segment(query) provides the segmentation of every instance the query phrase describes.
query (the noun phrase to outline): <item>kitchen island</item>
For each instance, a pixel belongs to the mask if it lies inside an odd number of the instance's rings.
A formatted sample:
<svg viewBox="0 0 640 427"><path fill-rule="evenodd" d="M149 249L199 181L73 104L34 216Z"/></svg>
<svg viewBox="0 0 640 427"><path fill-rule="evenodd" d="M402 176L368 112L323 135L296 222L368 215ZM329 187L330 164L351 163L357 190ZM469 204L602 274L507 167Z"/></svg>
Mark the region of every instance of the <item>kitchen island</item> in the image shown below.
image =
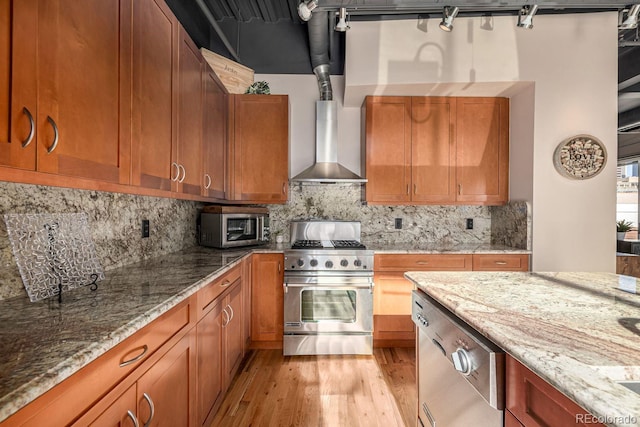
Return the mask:
<svg viewBox="0 0 640 427"><path fill-rule="evenodd" d="M405 275L422 290L550 384L608 425L617 426L640 426L640 395L620 385L618 381L640 381L640 295L636 294L637 282L635 278L606 273L445 272L409 272Z"/></svg>

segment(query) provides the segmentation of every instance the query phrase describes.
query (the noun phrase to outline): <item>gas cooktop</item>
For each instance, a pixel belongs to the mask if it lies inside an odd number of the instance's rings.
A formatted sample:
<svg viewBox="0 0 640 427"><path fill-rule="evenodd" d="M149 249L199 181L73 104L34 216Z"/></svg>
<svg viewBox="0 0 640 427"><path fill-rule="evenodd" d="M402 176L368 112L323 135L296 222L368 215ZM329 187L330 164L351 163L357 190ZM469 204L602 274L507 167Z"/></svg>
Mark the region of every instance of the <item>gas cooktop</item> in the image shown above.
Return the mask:
<svg viewBox="0 0 640 427"><path fill-rule="evenodd" d="M291 249L364 249L367 247L360 242L356 240L297 240L292 243Z"/></svg>

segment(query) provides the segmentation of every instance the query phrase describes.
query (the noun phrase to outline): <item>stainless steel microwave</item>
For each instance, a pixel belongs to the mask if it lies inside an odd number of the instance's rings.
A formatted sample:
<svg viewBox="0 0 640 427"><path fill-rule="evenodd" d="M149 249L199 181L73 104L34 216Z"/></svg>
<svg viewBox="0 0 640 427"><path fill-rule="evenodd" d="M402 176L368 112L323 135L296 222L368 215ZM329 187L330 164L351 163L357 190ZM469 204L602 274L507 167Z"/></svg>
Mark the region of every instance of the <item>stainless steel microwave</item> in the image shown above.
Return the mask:
<svg viewBox="0 0 640 427"><path fill-rule="evenodd" d="M267 208L224 206L209 206L204 208L199 218L198 231L198 239L201 246L220 248L229 248L263 244L269 242L269 217Z"/></svg>

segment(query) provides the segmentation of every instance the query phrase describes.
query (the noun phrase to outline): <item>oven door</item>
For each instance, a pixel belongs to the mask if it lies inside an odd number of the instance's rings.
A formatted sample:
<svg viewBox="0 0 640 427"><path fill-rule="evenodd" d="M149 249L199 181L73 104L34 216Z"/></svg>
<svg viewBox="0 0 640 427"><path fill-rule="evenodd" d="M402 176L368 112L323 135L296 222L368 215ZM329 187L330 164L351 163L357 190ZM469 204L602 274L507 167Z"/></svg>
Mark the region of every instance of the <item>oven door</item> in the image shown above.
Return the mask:
<svg viewBox="0 0 640 427"><path fill-rule="evenodd" d="M371 334L373 330L373 281L370 277L319 276L311 277L298 276L285 278L284 289L284 334L357 333L366 333Z"/></svg>

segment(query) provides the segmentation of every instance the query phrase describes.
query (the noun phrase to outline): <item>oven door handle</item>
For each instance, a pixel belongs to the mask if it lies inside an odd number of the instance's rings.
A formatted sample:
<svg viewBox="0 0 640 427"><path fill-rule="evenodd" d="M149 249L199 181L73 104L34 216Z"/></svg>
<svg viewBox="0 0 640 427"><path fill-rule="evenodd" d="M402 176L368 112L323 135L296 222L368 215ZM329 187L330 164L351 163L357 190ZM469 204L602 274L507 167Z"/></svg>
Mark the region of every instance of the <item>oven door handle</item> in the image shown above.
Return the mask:
<svg viewBox="0 0 640 427"><path fill-rule="evenodd" d="M285 281L283 284L283 290L285 294L288 293L288 285Z"/></svg>
<svg viewBox="0 0 640 427"><path fill-rule="evenodd" d="M337 288L343 290L359 290L368 289L370 293L373 293L374 287L374 283L372 282L365 284L358 285L350 284L345 284L325 285L314 283L304 283L286 282L286 280L283 284L284 293L288 293L289 287L294 288L301 288L324 289L335 289Z"/></svg>

